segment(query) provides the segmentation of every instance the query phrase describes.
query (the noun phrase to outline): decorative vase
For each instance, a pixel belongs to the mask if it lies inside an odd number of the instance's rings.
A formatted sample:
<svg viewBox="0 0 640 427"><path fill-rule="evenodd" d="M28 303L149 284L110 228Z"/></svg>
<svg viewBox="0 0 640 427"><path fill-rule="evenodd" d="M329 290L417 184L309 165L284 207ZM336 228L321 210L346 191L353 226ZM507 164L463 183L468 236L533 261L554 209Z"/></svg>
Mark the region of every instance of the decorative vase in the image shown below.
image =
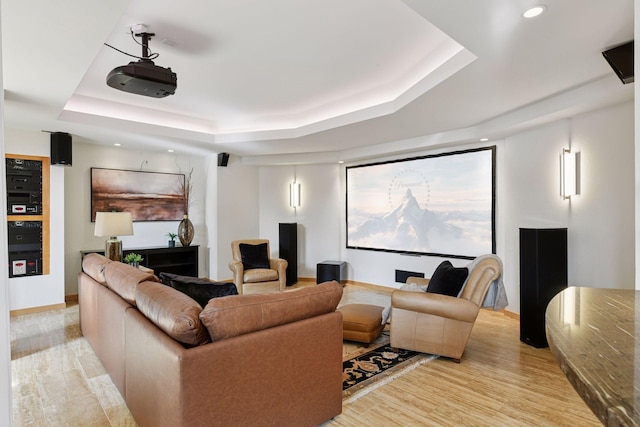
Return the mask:
<svg viewBox="0 0 640 427"><path fill-rule="evenodd" d="M178 236L181 242L182 246L189 246L194 238L194 227L191 221L189 220L188 215L185 214L179 225L178 230Z"/></svg>
<svg viewBox="0 0 640 427"><path fill-rule="evenodd" d="M175 241L173 240L169 240L168 243L168 247L171 248L175 247Z"/></svg>
<svg viewBox="0 0 640 427"><path fill-rule="evenodd" d="M139 266L139 262L135 261L137 262L129 262L129 265L133 266L134 268L138 268Z"/></svg>

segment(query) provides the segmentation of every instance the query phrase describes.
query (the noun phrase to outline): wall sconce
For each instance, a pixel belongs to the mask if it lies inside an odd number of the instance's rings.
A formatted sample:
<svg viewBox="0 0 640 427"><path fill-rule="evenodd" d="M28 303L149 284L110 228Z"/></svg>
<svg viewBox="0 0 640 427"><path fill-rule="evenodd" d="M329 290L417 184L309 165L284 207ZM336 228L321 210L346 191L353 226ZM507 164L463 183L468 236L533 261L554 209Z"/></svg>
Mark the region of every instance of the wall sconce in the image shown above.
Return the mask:
<svg viewBox="0 0 640 427"><path fill-rule="evenodd" d="M294 181L290 185L290 206L294 208L300 207L300 184Z"/></svg>
<svg viewBox="0 0 640 427"><path fill-rule="evenodd" d="M579 194L579 153L571 152L570 149L563 149L561 156L561 195L565 200L570 198L575 195Z"/></svg>

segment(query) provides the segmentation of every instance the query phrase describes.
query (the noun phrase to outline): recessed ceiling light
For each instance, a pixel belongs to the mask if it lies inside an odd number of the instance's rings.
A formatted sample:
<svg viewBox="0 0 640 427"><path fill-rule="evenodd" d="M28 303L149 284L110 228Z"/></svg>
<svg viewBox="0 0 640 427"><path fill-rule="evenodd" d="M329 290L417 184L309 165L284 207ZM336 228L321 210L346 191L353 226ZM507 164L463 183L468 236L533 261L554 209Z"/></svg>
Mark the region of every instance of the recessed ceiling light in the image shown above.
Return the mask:
<svg viewBox="0 0 640 427"><path fill-rule="evenodd" d="M171 153L175 152L174 151L173 149L168 149L167 151Z"/></svg>
<svg viewBox="0 0 640 427"><path fill-rule="evenodd" d="M480 140L481 142L485 142L489 140L489 138L481 138Z"/></svg>
<svg viewBox="0 0 640 427"><path fill-rule="evenodd" d="M523 17L528 18L533 18L543 13L547 8L545 5L536 5L526 10L522 15Z"/></svg>
<svg viewBox="0 0 640 427"><path fill-rule="evenodd" d="M121 143L114 143L114 146L119 147L121 146Z"/></svg>
<svg viewBox="0 0 640 427"><path fill-rule="evenodd" d="M344 164L344 161L343 160L339 160L338 163L339 164Z"/></svg>

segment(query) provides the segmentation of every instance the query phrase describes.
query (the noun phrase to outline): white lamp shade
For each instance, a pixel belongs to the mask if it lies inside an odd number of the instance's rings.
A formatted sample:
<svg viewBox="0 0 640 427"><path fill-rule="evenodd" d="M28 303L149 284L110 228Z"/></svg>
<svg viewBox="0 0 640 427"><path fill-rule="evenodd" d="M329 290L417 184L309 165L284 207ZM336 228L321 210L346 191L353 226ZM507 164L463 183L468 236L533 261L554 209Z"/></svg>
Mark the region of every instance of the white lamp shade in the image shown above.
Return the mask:
<svg viewBox="0 0 640 427"><path fill-rule="evenodd" d="M133 231L132 216L130 212L97 212L96 217L94 235L103 237L106 236L110 237L117 236L133 235Z"/></svg>

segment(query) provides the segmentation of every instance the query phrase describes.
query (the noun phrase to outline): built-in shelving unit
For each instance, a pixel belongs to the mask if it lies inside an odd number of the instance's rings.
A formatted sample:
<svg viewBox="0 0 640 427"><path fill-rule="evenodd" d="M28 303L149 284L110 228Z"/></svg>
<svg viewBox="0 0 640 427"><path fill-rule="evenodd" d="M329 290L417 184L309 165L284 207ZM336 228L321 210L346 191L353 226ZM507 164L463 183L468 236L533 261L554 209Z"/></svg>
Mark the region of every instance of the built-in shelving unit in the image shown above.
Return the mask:
<svg viewBox="0 0 640 427"><path fill-rule="evenodd" d="M23 277L37 275L50 274L50 161L48 157L6 154L7 198L7 225L8 229L9 277Z"/></svg>

